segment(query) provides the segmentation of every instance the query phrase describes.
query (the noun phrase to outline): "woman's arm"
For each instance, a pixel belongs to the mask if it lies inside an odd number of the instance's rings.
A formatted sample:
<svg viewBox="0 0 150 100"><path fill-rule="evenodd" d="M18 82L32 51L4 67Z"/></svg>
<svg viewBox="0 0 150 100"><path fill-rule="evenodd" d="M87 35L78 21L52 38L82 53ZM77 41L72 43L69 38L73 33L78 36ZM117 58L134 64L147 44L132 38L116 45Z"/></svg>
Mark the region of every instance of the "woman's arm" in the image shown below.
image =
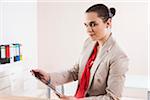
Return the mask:
<svg viewBox="0 0 150 100"><path fill-rule="evenodd" d="M56 86L60 85L73 81L77 80L78 78L79 65L77 64L75 64L73 68L67 71L61 72L49 73L50 77L51 83Z"/></svg>

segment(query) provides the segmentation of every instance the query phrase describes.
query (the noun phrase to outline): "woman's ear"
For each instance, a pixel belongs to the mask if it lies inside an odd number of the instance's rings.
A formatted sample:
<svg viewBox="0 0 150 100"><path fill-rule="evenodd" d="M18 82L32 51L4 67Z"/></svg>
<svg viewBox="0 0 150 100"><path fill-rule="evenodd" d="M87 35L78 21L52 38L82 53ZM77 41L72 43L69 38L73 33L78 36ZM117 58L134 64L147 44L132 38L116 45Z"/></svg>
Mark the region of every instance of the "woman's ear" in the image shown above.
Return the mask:
<svg viewBox="0 0 150 100"><path fill-rule="evenodd" d="M112 26L112 20L113 19L109 18L106 23L106 28L111 28Z"/></svg>
<svg viewBox="0 0 150 100"><path fill-rule="evenodd" d="M105 33L106 31L106 33L110 33L111 31L112 24L111 19L112 18L109 18L106 23Z"/></svg>

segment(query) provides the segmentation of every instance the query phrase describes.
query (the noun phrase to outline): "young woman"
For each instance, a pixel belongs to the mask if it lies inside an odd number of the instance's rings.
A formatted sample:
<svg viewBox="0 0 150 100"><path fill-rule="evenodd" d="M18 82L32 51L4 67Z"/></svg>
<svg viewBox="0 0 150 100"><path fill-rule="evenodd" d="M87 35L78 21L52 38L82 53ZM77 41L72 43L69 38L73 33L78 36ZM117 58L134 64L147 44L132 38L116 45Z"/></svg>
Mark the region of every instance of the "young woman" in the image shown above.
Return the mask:
<svg viewBox="0 0 150 100"><path fill-rule="evenodd" d="M75 96L65 96L60 99L65 100L77 100L81 99L88 100L120 100L122 93L124 85L125 79L125 75L128 69L128 62L129 62L128 58L124 52L123 52L114 39L110 30L111 30L112 24L112 18L115 14L115 8L109 8L103 4L95 4L86 10L85 15L85 20L84 24L87 30L89 37L85 42L80 57L72 69L59 73L50 73L45 72L40 69L33 69L33 71L40 73L40 77L43 82L48 83L48 80L49 81L56 86L64 84L69 82L78 80L78 88L77 88Z"/></svg>

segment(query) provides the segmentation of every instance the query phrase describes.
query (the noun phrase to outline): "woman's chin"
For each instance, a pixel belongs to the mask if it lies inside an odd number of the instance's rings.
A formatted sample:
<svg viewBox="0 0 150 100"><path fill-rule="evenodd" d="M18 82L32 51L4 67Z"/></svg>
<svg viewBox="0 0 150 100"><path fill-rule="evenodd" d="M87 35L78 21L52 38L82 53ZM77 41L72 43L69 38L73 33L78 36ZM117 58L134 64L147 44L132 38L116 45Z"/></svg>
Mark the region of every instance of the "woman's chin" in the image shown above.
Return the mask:
<svg viewBox="0 0 150 100"><path fill-rule="evenodd" d="M90 37L92 41L96 41L96 38Z"/></svg>

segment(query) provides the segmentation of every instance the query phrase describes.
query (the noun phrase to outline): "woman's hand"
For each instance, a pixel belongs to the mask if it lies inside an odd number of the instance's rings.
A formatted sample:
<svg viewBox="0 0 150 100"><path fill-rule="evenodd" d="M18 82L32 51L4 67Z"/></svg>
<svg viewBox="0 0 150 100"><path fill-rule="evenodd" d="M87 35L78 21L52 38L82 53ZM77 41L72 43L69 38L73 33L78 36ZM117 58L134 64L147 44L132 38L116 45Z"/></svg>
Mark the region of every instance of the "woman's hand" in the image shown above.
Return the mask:
<svg viewBox="0 0 150 100"><path fill-rule="evenodd" d="M64 96L59 99L61 100L80 100L72 96Z"/></svg>
<svg viewBox="0 0 150 100"><path fill-rule="evenodd" d="M50 79L50 77L48 73L40 69L33 69L30 71L32 74L33 75L39 79L43 82L47 84L48 84L48 82Z"/></svg>

